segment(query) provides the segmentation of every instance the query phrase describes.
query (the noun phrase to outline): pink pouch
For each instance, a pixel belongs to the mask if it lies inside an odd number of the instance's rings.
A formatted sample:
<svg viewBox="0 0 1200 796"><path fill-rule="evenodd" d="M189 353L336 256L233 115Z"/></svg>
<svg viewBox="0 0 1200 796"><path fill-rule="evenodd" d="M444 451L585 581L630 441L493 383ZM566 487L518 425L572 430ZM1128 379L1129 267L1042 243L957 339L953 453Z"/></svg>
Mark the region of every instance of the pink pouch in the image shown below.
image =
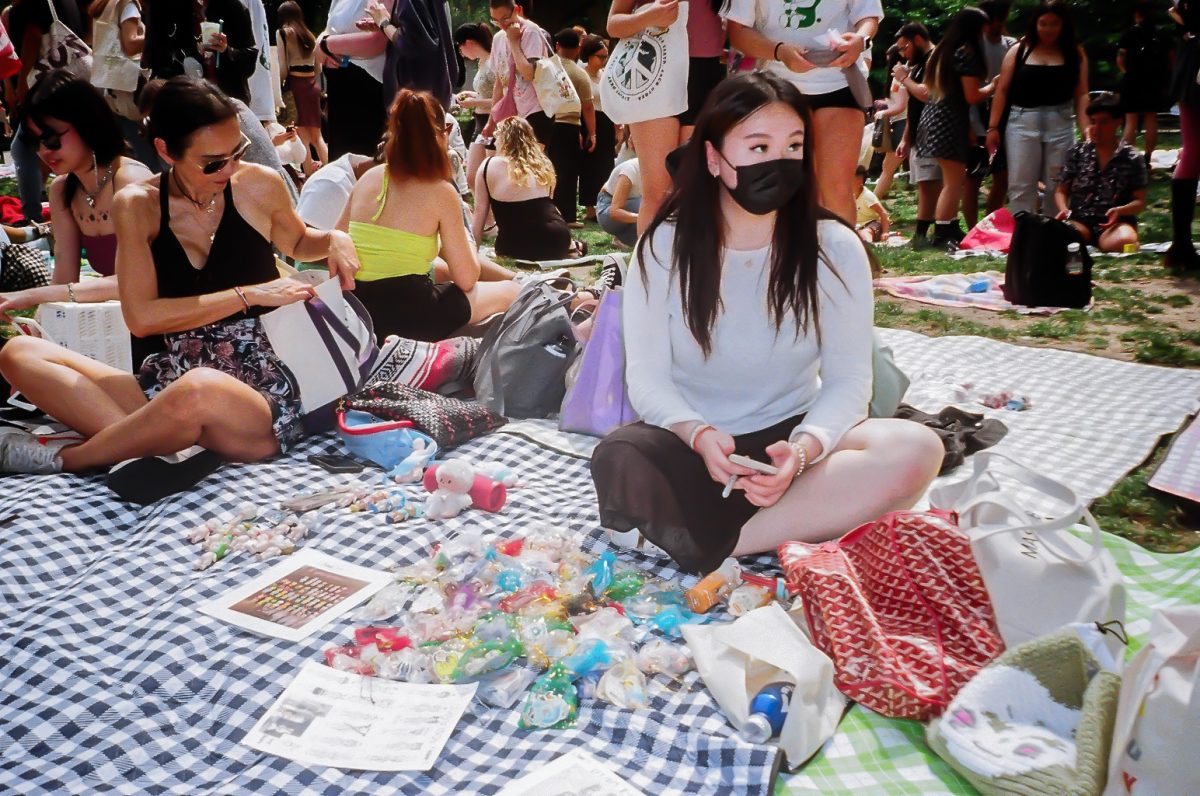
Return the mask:
<svg viewBox="0 0 1200 796"><path fill-rule="evenodd" d="M1005 253L1009 251L1013 234L1015 230L1015 219L1007 208L1001 208L982 219L965 237L958 246L962 249L972 249L997 251Z"/></svg>

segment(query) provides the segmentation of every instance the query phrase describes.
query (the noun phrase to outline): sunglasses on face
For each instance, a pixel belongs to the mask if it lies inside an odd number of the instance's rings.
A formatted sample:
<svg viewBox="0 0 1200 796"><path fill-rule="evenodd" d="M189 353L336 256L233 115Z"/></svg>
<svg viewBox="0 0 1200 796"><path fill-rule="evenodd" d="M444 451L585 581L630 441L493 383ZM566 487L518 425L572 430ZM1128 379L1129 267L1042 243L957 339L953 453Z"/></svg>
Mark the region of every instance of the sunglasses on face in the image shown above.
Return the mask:
<svg viewBox="0 0 1200 796"><path fill-rule="evenodd" d="M210 176L216 174L224 169L232 162L237 162L241 161L252 142L242 133L242 142L234 152L228 157L210 161L204 164L201 168L203 174Z"/></svg>
<svg viewBox="0 0 1200 796"><path fill-rule="evenodd" d="M27 143L34 148L43 147L49 151L57 151L61 149L62 145L62 138L68 131L57 132L47 127L41 134L35 134L28 130L24 131L23 136Z"/></svg>

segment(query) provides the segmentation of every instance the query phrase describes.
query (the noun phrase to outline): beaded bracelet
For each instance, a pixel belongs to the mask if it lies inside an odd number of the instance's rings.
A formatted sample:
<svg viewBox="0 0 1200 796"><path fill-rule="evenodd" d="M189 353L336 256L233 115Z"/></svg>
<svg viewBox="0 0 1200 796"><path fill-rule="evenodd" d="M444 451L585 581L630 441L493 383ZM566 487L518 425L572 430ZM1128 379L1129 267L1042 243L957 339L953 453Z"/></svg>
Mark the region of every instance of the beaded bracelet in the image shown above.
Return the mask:
<svg viewBox="0 0 1200 796"><path fill-rule="evenodd" d="M796 472L792 478L797 478L806 470L808 463L808 457L807 450L798 441L793 441L788 443L799 458L800 463Z"/></svg>

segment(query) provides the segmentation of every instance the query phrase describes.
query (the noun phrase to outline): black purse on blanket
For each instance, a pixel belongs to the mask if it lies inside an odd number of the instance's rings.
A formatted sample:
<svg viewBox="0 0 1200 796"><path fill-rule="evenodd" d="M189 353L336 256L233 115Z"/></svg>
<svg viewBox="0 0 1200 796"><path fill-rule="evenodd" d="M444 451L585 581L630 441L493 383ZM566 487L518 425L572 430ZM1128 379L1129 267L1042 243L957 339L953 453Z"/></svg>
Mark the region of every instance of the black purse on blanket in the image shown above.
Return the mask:
<svg viewBox="0 0 1200 796"><path fill-rule="evenodd" d="M507 422L505 418L476 402L459 400L398 383L382 383L362 390L341 400L338 407L339 422L346 411L353 410L365 412L383 420L411 422L414 428L432 438L441 449L455 446L495 430Z"/></svg>

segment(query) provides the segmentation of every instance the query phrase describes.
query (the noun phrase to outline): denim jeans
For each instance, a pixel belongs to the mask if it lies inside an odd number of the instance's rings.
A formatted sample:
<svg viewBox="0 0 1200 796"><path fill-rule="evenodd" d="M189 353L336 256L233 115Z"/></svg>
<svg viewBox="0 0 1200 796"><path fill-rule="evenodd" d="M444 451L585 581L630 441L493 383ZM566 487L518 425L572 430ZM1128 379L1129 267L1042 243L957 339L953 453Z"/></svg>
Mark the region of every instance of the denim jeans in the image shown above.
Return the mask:
<svg viewBox="0 0 1200 796"><path fill-rule="evenodd" d="M612 197L607 191L601 190L597 197L596 204L597 221L602 228L611 234L621 242L629 246L635 245L637 241L637 231L636 224L627 224L616 221L611 218ZM641 197L627 198L623 209L636 215L640 209Z"/></svg>
<svg viewBox="0 0 1200 796"><path fill-rule="evenodd" d="M1009 208L1014 213L1021 211L1038 212L1038 183L1040 179L1045 185L1044 213L1053 215L1053 195L1059 181L1067 152L1075 142L1073 109L1070 102L1062 105L1033 108L1012 107L1004 136L1008 169Z"/></svg>
<svg viewBox="0 0 1200 796"><path fill-rule="evenodd" d="M37 153L37 144L30 145L23 137L23 126L18 126L11 144L11 157L16 170L19 195L24 216L28 221L39 222L43 221L42 206L44 183L42 175L42 163Z"/></svg>

